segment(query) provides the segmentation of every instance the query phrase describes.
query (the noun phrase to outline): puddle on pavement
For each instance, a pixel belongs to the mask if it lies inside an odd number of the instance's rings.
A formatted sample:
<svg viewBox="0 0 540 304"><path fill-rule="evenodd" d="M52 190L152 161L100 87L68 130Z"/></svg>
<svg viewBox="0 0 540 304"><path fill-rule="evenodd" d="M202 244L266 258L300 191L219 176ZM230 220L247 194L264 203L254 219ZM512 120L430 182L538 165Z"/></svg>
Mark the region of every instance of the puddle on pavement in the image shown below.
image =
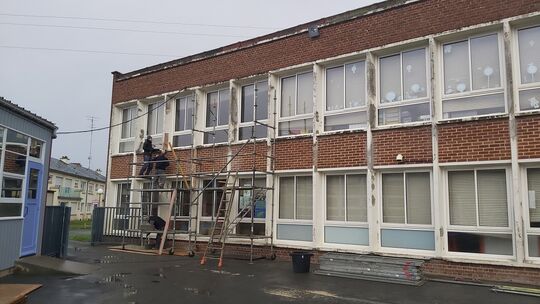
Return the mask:
<svg viewBox="0 0 540 304"><path fill-rule="evenodd" d="M213 273L228 275L235 276L240 276L240 273L232 273L227 271L219 270L209 270Z"/></svg>
<svg viewBox="0 0 540 304"><path fill-rule="evenodd" d="M210 296L211 294L209 290L195 288L187 287L183 289L196 295L199 295Z"/></svg>
<svg viewBox="0 0 540 304"><path fill-rule="evenodd" d="M98 284L113 284L121 286L123 288L123 292L122 293L124 297L129 297L137 294L138 290L134 287L132 285L124 283L124 278L132 274L128 272L124 272L122 273L113 274L108 276L107 276L96 282Z"/></svg>
<svg viewBox="0 0 540 304"><path fill-rule="evenodd" d="M360 299L345 297L340 296L336 294L321 290L304 290L288 288L265 288L264 291L267 295L268 294L292 300L301 299L326 299L339 300L340 303L345 302L360 302Z"/></svg>
<svg viewBox="0 0 540 304"><path fill-rule="evenodd" d="M104 256L100 259L94 259L94 263L101 264L109 264L113 263L120 258L116 257L118 256L107 255L109 256Z"/></svg>

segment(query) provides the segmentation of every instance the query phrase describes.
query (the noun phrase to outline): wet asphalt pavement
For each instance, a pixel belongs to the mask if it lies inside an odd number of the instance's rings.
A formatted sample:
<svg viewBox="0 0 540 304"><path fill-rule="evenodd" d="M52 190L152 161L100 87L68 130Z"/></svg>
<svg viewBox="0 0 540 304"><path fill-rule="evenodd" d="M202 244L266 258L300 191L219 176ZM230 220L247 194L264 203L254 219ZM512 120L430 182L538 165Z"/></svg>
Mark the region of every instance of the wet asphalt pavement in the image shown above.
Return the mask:
<svg viewBox="0 0 540 304"><path fill-rule="evenodd" d="M211 262L204 266L199 265L197 258L170 256L153 256L111 251L104 247L91 247L83 243L73 242L70 248L70 259L100 266L96 272L85 276L45 275L16 274L0 279L0 283L37 283L45 285L29 296L29 303L186 303L348 303L367 304L450 303L455 304L476 303L502 304L515 303L526 304L539 303L538 298L516 295L495 293L488 287L431 282L427 282L421 287L321 276L313 274L293 274L290 263L264 260L256 261L251 266L248 261L232 260L225 260L223 271L217 271L217 267Z"/></svg>

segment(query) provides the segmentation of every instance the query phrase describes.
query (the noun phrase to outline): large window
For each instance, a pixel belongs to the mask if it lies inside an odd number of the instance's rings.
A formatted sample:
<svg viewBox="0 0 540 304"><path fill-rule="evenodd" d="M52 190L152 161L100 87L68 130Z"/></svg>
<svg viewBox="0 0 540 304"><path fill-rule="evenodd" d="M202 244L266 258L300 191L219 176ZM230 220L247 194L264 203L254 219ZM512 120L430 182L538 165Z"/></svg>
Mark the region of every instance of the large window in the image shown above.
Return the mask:
<svg viewBox="0 0 540 304"><path fill-rule="evenodd" d="M529 168L527 171L527 185L528 211L529 224L527 236L528 240L528 256L533 257L540 257L540 168Z"/></svg>
<svg viewBox="0 0 540 304"><path fill-rule="evenodd" d="M204 137L204 144L217 143L223 143L228 141L229 108L229 89L224 89L213 92L207 94L206 119L206 127Z"/></svg>
<svg viewBox="0 0 540 304"><path fill-rule="evenodd" d="M501 113L506 112L503 84L502 61L501 57L499 35L494 34L476 37L461 41L445 44L442 49L444 76L442 114L445 119Z"/></svg>
<svg viewBox="0 0 540 304"><path fill-rule="evenodd" d="M366 109L366 102L367 98L366 91L365 61L359 61L343 65L326 69L326 97L325 120L324 127L325 131L365 128L367 120Z"/></svg>
<svg viewBox="0 0 540 304"><path fill-rule="evenodd" d="M158 102L155 102L148 105L147 126L147 135L152 136L152 144L157 145L163 144L163 130L164 108L164 104L163 100Z"/></svg>
<svg viewBox="0 0 540 304"><path fill-rule="evenodd" d="M122 121L121 134L119 146L119 153L128 152L133 152L134 148L134 142L136 134L135 125L135 117L137 117L137 106L128 108L122 109Z"/></svg>
<svg viewBox="0 0 540 304"><path fill-rule="evenodd" d="M367 183L365 174L349 174L345 175L328 175L326 178L326 217L327 221L367 222Z"/></svg>
<svg viewBox="0 0 540 304"><path fill-rule="evenodd" d="M266 182L266 178L262 177L258 178L255 178L255 186L252 188L252 178L243 178L239 179L239 185L240 187L238 203L238 215L244 219L236 226L236 234L251 235L251 215L253 211L254 218L253 235L265 235L265 225L264 221L266 217L266 195L267 191ZM254 208L251 208L252 204Z"/></svg>
<svg viewBox="0 0 540 304"><path fill-rule="evenodd" d="M279 219L305 220L312 220L313 191L312 180L312 176L293 176L289 177L280 177L279 200Z"/></svg>
<svg viewBox="0 0 540 304"><path fill-rule="evenodd" d="M23 199L23 187L25 178L27 158L28 153L29 137L25 135L9 129L0 128L0 154L4 153L3 160L0 156L0 166L4 169L1 173L0 210L0 217L4 217L21 216Z"/></svg>
<svg viewBox="0 0 540 304"><path fill-rule="evenodd" d="M429 87L428 88L427 64L428 60L426 48L422 48L380 58L379 63L380 74L379 87L379 100L378 121L379 125L388 125L430 120Z"/></svg>
<svg viewBox="0 0 540 304"><path fill-rule="evenodd" d="M254 125L254 121L260 122L267 125L268 111L268 81L264 80L250 85L243 86L241 91L242 93L240 107L240 116L239 139L244 140L252 137L252 131L254 138L262 138L267 137L267 127L258 123Z"/></svg>
<svg viewBox="0 0 540 304"><path fill-rule="evenodd" d="M491 169L489 170L475 170L453 171L448 172L448 191L449 213L448 244L448 250L456 252L481 253L503 255L513 255L512 232L509 223L507 180L506 169Z"/></svg>
<svg viewBox="0 0 540 304"><path fill-rule="evenodd" d="M520 75L519 82L519 108L521 111L536 110L540 110L540 75L539 71L540 65L540 26L535 27L518 30L519 63L519 69Z"/></svg>
<svg viewBox="0 0 540 304"><path fill-rule="evenodd" d="M299 74L281 79L281 91L279 129L278 135L282 136L303 134L312 133L313 129L313 71L307 73Z"/></svg>
<svg viewBox="0 0 540 304"><path fill-rule="evenodd" d="M431 180L429 172L405 172L401 173L386 173L382 174L382 195L383 217L383 223L418 225L431 225L432 221L431 210Z"/></svg>
<svg viewBox="0 0 540 304"><path fill-rule="evenodd" d="M193 123L194 107L195 103L193 94L176 99L175 106L176 111L175 112L174 128L173 141L173 145L176 147L190 146L192 143L192 133Z"/></svg>
<svg viewBox="0 0 540 304"><path fill-rule="evenodd" d="M130 194L131 183L119 183L117 186L117 207L124 208L129 208L131 195ZM124 211L127 212L127 210Z"/></svg>

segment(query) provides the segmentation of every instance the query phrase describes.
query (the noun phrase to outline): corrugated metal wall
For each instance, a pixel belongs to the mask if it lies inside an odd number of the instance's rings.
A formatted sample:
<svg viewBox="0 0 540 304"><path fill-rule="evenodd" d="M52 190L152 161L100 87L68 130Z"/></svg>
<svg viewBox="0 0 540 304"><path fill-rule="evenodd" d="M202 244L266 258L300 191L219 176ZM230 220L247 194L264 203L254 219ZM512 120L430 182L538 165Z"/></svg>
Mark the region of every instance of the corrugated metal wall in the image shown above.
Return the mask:
<svg viewBox="0 0 540 304"><path fill-rule="evenodd" d="M20 254L20 247L21 241L22 227L23 219L18 219L16 220L1 220L0 223L0 271L11 267L14 265L14 261L18 259Z"/></svg>
<svg viewBox="0 0 540 304"><path fill-rule="evenodd" d="M46 141L47 145L50 145L51 130L47 129L42 126L23 117L13 113L4 108L0 107L0 120L1 124L7 127Z"/></svg>

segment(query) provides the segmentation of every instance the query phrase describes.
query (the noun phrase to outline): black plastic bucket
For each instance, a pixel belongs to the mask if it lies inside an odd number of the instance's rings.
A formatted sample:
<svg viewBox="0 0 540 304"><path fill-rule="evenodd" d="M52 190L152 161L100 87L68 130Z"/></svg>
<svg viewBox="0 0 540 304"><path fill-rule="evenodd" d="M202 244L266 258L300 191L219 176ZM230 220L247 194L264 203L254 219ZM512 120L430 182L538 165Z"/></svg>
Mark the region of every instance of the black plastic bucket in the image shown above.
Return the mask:
<svg viewBox="0 0 540 304"><path fill-rule="evenodd" d="M292 256L293 272L298 273L308 273L310 270L310 262L311 258L314 254L307 252L296 251L298 252L294 252L290 253L291 258Z"/></svg>

